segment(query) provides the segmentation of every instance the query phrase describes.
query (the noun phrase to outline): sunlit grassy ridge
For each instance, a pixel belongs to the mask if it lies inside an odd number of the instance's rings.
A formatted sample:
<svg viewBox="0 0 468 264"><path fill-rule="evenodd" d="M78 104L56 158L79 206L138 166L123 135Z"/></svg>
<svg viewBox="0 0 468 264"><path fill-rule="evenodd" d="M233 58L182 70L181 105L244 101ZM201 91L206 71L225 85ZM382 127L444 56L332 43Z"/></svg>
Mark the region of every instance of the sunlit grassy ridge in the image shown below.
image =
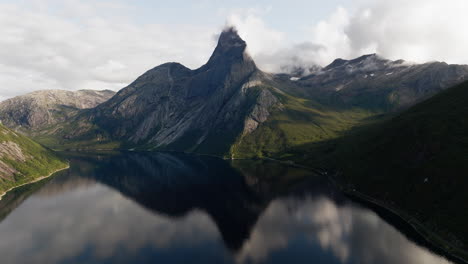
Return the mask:
<svg viewBox="0 0 468 264"><path fill-rule="evenodd" d="M10 142L16 144L21 151L22 156L26 157L24 161L7 154L1 155L0 160L4 164L15 171L11 176L3 171L0 180L0 193L13 187L30 182L38 178L49 175L51 173L67 166L67 161L61 158L56 154L28 138L12 131L0 125L0 143Z"/></svg>
<svg viewBox="0 0 468 264"><path fill-rule="evenodd" d="M272 114L266 122L259 125L257 129L250 134L242 137L234 144L231 150L234 158L270 157L283 158L297 154L296 148L300 148L305 145L317 142L321 142L336 138L366 118L376 113L374 113L360 109L353 109L342 111L335 111L320 105L310 100L296 97L280 92L269 87L280 101L282 105L273 110Z"/></svg>

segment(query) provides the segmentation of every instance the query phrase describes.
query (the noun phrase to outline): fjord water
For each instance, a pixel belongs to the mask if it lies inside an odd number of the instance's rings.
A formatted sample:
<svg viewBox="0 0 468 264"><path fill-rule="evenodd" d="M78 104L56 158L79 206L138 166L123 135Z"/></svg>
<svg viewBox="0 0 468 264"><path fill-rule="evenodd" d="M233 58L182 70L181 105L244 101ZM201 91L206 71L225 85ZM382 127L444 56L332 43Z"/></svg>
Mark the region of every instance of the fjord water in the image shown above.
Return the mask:
<svg viewBox="0 0 468 264"><path fill-rule="evenodd" d="M0 202L0 263L400 263L451 263L444 258L421 246L371 210L352 202L331 186L327 180L308 171L271 162L253 161L225 161L216 158L164 153L106 153L102 154L68 154L71 161L71 168L43 181L25 186L8 193Z"/></svg>

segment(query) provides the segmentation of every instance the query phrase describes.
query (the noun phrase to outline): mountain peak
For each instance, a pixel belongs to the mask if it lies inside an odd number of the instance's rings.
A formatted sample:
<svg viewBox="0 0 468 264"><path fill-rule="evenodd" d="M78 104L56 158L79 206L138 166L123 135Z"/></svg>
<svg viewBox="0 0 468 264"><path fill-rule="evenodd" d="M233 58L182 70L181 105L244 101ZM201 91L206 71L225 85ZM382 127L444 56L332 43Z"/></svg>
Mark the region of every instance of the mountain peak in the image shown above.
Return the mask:
<svg viewBox="0 0 468 264"><path fill-rule="evenodd" d="M237 31L234 27L226 27L220 35L217 46L214 51L210 59L207 64L210 65L223 63L232 63L245 61L249 61L253 63L253 61L250 57L246 52L247 43L240 37Z"/></svg>
<svg viewBox="0 0 468 264"><path fill-rule="evenodd" d="M327 70L339 67L345 65L348 61L349 60L340 59L342 58L338 58L336 59L330 64L323 69L326 70Z"/></svg>
<svg viewBox="0 0 468 264"><path fill-rule="evenodd" d="M387 64L392 63L397 64L402 63L399 61L393 62L379 55L374 53L375 54L369 54L363 55L354 59L348 60L343 59L339 58L334 60L331 64L325 67L324 70L327 70L340 68L345 67L356 67L364 69L368 69L370 64L372 64L374 69L378 66L381 67L385 67Z"/></svg>
<svg viewBox="0 0 468 264"><path fill-rule="evenodd" d="M234 27L229 27L224 29L219 38L218 43L218 47L225 49L237 48L240 50L245 50L246 46L247 46L245 41L240 37L236 28Z"/></svg>
<svg viewBox="0 0 468 264"><path fill-rule="evenodd" d="M349 61L351 62L349 63L360 63L364 61L376 61L387 62L388 60L382 57L375 53L371 54L369 54L363 55L359 57Z"/></svg>

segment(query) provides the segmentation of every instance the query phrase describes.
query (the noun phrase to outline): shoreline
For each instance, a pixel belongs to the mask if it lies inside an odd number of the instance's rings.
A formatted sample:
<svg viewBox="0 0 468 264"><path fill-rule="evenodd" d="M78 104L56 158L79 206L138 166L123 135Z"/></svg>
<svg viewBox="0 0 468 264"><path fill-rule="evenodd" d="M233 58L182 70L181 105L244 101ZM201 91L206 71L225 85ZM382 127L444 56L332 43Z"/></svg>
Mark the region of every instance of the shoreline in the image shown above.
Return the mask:
<svg viewBox="0 0 468 264"><path fill-rule="evenodd" d="M383 201L377 199L355 190L356 189L349 189L339 182L335 175L327 174L326 171L323 171L300 164L294 162L290 163L270 158L261 158L264 160L269 160L279 162L285 165L296 166L309 170L313 173L318 173L327 178L337 189L352 200L367 206L373 206L386 212L398 218L402 221L434 249L438 250L440 255L453 262L468 264L468 251L455 245L435 232L431 231L418 220L405 211L394 206L389 205ZM376 210L371 208L374 212Z"/></svg>
<svg viewBox="0 0 468 264"><path fill-rule="evenodd" d="M322 171L318 169L295 163L294 162L290 163L270 158L262 158L263 160L267 160L279 162L285 165L294 166L309 170L315 174L319 173L322 176L327 178L340 192L356 202L363 204L367 206L374 211L376 211L369 206L373 206L390 214L398 218L416 233L429 245L439 252L438 254L453 262L468 264L468 251L455 245L435 232L431 231L418 220L405 211L394 206L389 205L383 201L377 199L355 190L347 188L337 180L336 175L332 176L331 174L327 175L326 171Z"/></svg>
<svg viewBox="0 0 468 264"><path fill-rule="evenodd" d="M341 192L349 197L353 200L357 200L357 202L366 203L377 207L399 218L405 223L423 239L430 245L437 249L442 253L441 255L448 259L457 263L468 263L467 258L468 254L465 250L461 249L439 235L429 230L421 223L416 219L400 209L388 205L383 202L357 191L349 190L345 189L344 187L332 180L333 184L340 189Z"/></svg>
<svg viewBox="0 0 468 264"><path fill-rule="evenodd" d="M37 178L32 181L25 183L12 187L9 189L0 194L0 201L1 201L3 197L11 191L17 188L30 184L38 182L42 180L50 177L56 173L60 171L65 170L70 168L70 164L69 164L63 168L56 169L56 170L52 172L48 175Z"/></svg>

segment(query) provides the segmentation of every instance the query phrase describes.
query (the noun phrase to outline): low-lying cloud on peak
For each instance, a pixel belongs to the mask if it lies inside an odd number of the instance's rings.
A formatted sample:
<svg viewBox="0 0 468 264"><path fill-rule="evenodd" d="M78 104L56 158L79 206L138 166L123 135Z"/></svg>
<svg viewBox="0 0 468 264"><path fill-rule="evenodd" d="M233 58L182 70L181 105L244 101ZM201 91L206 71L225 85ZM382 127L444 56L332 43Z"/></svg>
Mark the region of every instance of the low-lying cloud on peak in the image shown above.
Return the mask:
<svg viewBox="0 0 468 264"><path fill-rule="evenodd" d="M410 1L400 0L392 1L380 0L368 1L360 1L353 12L340 6L328 18L310 26L304 36L306 40L301 43L291 45L280 33L275 33L281 37L274 39L268 38L264 40L258 39L256 45L264 48L256 49L253 55L259 65L266 70L276 72L282 72L298 68L313 68L317 65L326 66L336 58L352 59L365 54L376 53L385 58L395 60L402 59L413 62L422 63L430 61L443 61L456 64L468 64L468 58L468 32L459 29L468 28L468 21L464 17L464 13L468 8L468 1L462 0L450 0L446 1L430 0L414 0ZM245 31L255 31L255 23L247 23L255 19L250 17L242 19L241 35ZM263 32L270 32L274 30L266 28ZM247 37L255 34L245 33ZM245 41L250 42L249 38Z"/></svg>

